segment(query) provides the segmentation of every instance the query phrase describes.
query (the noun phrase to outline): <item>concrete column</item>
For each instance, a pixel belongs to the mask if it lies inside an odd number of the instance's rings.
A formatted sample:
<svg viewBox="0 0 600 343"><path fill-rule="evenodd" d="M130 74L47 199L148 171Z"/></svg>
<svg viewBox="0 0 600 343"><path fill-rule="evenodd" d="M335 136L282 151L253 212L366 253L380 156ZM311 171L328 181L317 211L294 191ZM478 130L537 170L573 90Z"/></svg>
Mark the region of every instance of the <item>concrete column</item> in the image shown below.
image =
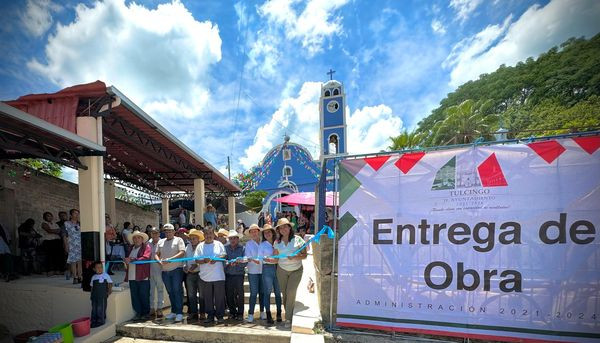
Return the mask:
<svg viewBox="0 0 600 343"><path fill-rule="evenodd" d="M87 166L87 170L79 169L79 205L82 236L82 258L84 261L105 260L105 246L104 242L105 222L104 174L103 171L103 156L89 156L80 158L83 164ZM102 145L102 118L86 117L77 117L77 134L87 139Z"/></svg>
<svg viewBox="0 0 600 343"><path fill-rule="evenodd" d="M165 197L163 198L162 199L162 208L161 215L162 225L169 223L169 198Z"/></svg>
<svg viewBox="0 0 600 343"><path fill-rule="evenodd" d="M230 230L232 230L236 229L236 223L235 202L235 197L228 197L228 225Z"/></svg>
<svg viewBox="0 0 600 343"><path fill-rule="evenodd" d="M203 179L194 179L194 204L195 224L198 225L198 224L203 225L203 218L205 206L205 183Z"/></svg>
<svg viewBox="0 0 600 343"><path fill-rule="evenodd" d="M109 214L113 227L118 223L116 215L116 187L114 181L105 181L104 185L105 199L105 211Z"/></svg>

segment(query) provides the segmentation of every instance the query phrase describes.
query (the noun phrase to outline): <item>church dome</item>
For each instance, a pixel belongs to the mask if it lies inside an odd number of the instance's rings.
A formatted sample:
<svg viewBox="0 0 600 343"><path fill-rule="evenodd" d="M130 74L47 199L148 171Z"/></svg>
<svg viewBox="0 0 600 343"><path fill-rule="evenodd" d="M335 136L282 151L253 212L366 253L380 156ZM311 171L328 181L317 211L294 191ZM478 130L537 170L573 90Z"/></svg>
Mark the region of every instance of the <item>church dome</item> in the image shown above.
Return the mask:
<svg viewBox="0 0 600 343"><path fill-rule="evenodd" d="M334 88L341 87L342 85L339 81L335 80L330 80L326 82L325 82L322 87L325 88Z"/></svg>

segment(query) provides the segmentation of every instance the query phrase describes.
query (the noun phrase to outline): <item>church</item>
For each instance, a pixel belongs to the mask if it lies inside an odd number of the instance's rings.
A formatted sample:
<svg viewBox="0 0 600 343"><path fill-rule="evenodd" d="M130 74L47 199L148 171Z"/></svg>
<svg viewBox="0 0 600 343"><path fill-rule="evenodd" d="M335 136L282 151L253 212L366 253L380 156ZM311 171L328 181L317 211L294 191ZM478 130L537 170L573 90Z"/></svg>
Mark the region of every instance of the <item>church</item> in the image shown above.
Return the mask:
<svg viewBox="0 0 600 343"><path fill-rule="evenodd" d="M321 85L321 93L319 101L320 131L320 156L315 159L307 149L298 143L291 142L289 136L285 136L284 141L270 150L256 169L252 187L253 190L262 190L267 192L263 205L262 211L272 213L289 210L273 199L298 192L315 192L321 171L321 166L324 158L339 155L345 155L347 151L346 139L347 135L346 120L346 97L343 86L339 81L332 79ZM333 161L327 161L327 191L333 191ZM330 71L330 77L334 71Z"/></svg>

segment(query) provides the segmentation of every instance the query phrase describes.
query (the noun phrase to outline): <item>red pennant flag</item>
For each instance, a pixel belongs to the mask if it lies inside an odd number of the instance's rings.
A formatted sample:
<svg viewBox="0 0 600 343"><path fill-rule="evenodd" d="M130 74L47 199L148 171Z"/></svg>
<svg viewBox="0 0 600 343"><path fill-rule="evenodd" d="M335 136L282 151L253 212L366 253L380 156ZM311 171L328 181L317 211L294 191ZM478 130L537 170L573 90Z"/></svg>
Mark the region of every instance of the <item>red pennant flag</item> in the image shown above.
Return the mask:
<svg viewBox="0 0 600 343"><path fill-rule="evenodd" d="M387 161L390 157L389 154L388 156L381 156L366 158L364 158L364 161L368 164L376 171L378 171Z"/></svg>
<svg viewBox="0 0 600 343"><path fill-rule="evenodd" d="M549 164L551 163L563 153L566 149L555 140L549 140L551 141L536 142L528 144L528 146Z"/></svg>
<svg viewBox="0 0 600 343"><path fill-rule="evenodd" d="M508 185L502 170L500 166L494 152L488 158L477 167L481 181L483 187L491 187L506 186Z"/></svg>
<svg viewBox="0 0 600 343"><path fill-rule="evenodd" d="M395 164L397 168L401 170L403 174L407 174L418 162L425 154L425 152L415 152L413 153L407 153L402 155Z"/></svg>
<svg viewBox="0 0 600 343"><path fill-rule="evenodd" d="M600 136L589 136L585 137L576 137L572 139L584 150L591 155L592 154L599 148L600 148Z"/></svg>

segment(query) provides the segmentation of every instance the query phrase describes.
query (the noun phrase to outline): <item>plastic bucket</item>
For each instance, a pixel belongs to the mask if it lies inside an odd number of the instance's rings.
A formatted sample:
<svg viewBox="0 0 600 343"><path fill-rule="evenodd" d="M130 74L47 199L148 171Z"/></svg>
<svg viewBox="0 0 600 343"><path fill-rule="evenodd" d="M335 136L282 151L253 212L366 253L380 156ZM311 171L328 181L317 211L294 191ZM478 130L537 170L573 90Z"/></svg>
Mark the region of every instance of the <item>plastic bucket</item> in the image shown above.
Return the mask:
<svg viewBox="0 0 600 343"><path fill-rule="evenodd" d="M74 338L73 334L72 325L71 323L64 323L66 324L61 324L53 327L48 330L48 332L53 333L59 333L62 335L64 343L72 343L74 342Z"/></svg>
<svg viewBox="0 0 600 343"><path fill-rule="evenodd" d="M88 335L90 332L90 318L88 317L84 317L75 320L71 322L73 332L76 337L82 337Z"/></svg>

